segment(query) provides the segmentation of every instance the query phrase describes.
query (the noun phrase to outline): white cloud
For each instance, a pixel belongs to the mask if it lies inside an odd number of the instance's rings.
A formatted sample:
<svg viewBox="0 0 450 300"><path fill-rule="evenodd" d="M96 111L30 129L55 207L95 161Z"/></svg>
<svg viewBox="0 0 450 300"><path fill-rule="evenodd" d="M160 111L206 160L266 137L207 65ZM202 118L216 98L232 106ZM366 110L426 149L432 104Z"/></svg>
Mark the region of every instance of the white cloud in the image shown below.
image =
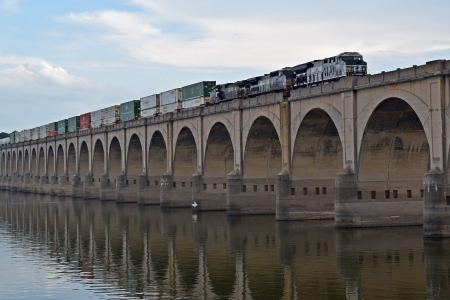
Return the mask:
<svg viewBox="0 0 450 300"><path fill-rule="evenodd" d="M286 9L271 11L272 7L255 6L251 12L247 6L230 10L236 3L221 1L215 5L207 1L197 2L187 1L182 3L171 0L132 0L131 2L144 9L139 12L105 11L67 15L70 21L91 26L99 26L103 31L100 36L104 41L118 45L130 56L141 61L184 67L221 67L244 68L279 68L348 51L358 51L373 57L390 56L388 51L399 50L405 57L435 51L450 51L450 37L441 24L432 19L426 21L428 25L410 22L404 17L381 19L360 14L356 14L349 18L324 10L319 18L314 19L308 14L299 14L299 5L293 5L291 10Z"/></svg>
<svg viewBox="0 0 450 300"><path fill-rule="evenodd" d="M11 11L18 10L18 5L20 1L21 0L0 0L0 10L7 10Z"/></svg>

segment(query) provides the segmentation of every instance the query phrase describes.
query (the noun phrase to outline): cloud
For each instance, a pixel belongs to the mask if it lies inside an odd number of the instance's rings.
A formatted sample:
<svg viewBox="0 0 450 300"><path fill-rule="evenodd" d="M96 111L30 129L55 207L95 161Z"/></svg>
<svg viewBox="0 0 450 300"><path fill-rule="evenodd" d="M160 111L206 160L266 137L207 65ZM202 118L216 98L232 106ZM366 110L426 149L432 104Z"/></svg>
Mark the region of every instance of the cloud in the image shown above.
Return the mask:
<svg viewBox="0 0 450 300"><path fill-rule="evenodd" d="M450 37L441 24L431 19L427 21L428 26L409 22L407 18L402 17L381 19L367 13L355 14L349 19L333 13L333 7L321 12L320 18L312 18L305 5L305 14L299 14L300 5L294 5L288 10L281 4L277 6L265 5L254 6L226 1L175 2L171 0L132 0L131 2L143 10L136 12L110 10L77 14L73 12L66 16L69 21L88 26L96 26L101 29L100 39L107 43L112 43L120 47L131 57L149 63L158 63L180 67L207 67L253 68L257 69L279 68L348 51L358 51L373 57L389 56L389 51L400 51L405 57L421 53L450 50ZM230 7L240 7L231 10Z"/></svg>
<svg viewBox="0 0 450 300"><path fill-rule="evenodd" d="M18 10L18 5L20 1L21 0L0 0L0 10L2 10L13 11Z"/></svg>

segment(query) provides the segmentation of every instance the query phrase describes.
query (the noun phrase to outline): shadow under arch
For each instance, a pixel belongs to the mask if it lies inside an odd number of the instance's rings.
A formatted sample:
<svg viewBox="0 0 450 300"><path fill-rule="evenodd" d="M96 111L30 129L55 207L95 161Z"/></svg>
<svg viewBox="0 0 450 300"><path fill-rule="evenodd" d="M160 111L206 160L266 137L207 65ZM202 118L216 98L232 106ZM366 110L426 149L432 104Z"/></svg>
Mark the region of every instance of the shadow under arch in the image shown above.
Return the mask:
<svg viewBox="0 0 450 300"><path fill-rule="evenodd" d="M31 172L30 165L30 157L28 149L26 149L24 153L25 153L24 156L24 167L23 172L26 173Z"/></svg>
<svg viewBox="0 0 450 300"><path fill-rule="evenodd" d="M57 149L56 162L56 176L60 176L64 175L64 153L63 146L60 144Z"/></svg>
<svg viewBox="0 0 450 300"><path fill-rule="evenodd" d="M51 175L55 174L55 158L53 148L51 145L48 149L47 158L47 166L48 174Z"/></svg>
<svg viewBox="0 0 450 300"><path fill-rule="evenodd" d="M79 161L79 170L78 174L80 178L84 181L84 176L88 174L89 172L89 150L86 141L83 141L80 148Z"/></svg>
<svg viewBox="0 0 450 300"><path fill-rule="evenodd" d="M119 140L115 136L111 141L110 145L108 163L108 172L109 178L111 181L116 178L116 176L122 173L122 152Z"/></svg>
<svg viewBox="0 0 450 300"><path fill-rule="evenodd" d="M32 150L31 156L30 173L33 175L31 176L38 175L37 170L37 157L36 150L34 147Z"/></svg>
<svg viewBox="0 0 450 300"><path fill-rule="evenodd" d="M77 166L76 168L77 159L75 145L72 143L70 143L67 154L67 170L68 176L72 176L76 174L77 174Z"/></svg>
<svg viewBox="0 0 450 300"><path fill-rule="evenodd" d="M40 147L38 161L38 176L40 176L45 175L46 171L45 159L45 155L44 148L42 147Z"/></svg>
<svg viewBox="0 0 450 300"><path fill-rule="evenodd" d="M216 122L210 130L206 145L204 164L204 177L219 177L226 178L229 173L234 170L234 151L232 141L228 130L224 124L220 122Z"/></svg>
<svg viewBox="0 0 450 300"><path fill-rule="evenodd" d="M137 134L133 134L130 139L128 148L127 159L127 169L126 167L127 176L135 178L140 175L143 175L143 161L142 148L142 144Z"/></svg>
<svg viewBox="0 0 450 300"><path fill-rule="evenodd" d="M194 137L191 131L188 127L183 127L179 133L175 148L174 163L174 176L183 176L190 177L197 172L197 148Z"/></svg>
<svg viewBox="0 0 450 300"><path fill-rule="evenodd" d="M105 153L103 145L101 139L97 139L94 145L94 149L92 161L92 174L93 178L97 181L99 181L101 174L102 176L105 172Z"/></svg>
<svg viewBox="0 0 450 300"><path fill-rule="evenodd" d="M147 168L148 172L148 176L158 176L158 177L162 175L166 172L167 168L167 150L165 141L161 132L159 131L155 131L151 139L148 154L148 163Z"/></svg>

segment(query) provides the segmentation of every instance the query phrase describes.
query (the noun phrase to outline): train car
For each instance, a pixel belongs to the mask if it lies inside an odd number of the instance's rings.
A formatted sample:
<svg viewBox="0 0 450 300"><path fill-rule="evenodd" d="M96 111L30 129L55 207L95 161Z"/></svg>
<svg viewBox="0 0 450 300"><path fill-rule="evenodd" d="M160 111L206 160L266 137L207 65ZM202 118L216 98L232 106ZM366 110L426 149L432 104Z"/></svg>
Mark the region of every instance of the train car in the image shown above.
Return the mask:
<svg viewBox="0 0 450 300"><path fill-rule="evenodd" d="M80 118L79 116L75 116L70 118L67 120L67 132L73 132L80 129Z"/></svg>
<svg viewBox="0 0 450 300"><path fill-rule="evenodd" d="M10 137L8 137L0 139L0 146L2 146L9 145L10 143Z"/></svg>
<svg viewBox="0 0 450 300"><path fill-rule="evenodd" d="M140 98L140 102L141 114L142 117L148 117L159 113L160 111L160 94L156 94L152 95Z"/></svg>
<svg viewBox="0 0 450 300"><path fill-rule="evenodd" d="M160 93L160 109L162 113L172 112L182 108L182 91L180 88L176 88L165 92Z"/></svg>
<svg viewBox="0 0 450 300"><path fill-rule="evenodd" d="M36 127L36 128L31 129L31 140L38 140L40 137L40 127Z"/></svg>
<svg viewBox="0 0 450 300"><path fill-rule="evenodd" d="M66 119L58 121L58 134L63 134L67 132L68 132L68 121L69 120Z"/></svg>
<svg viewBox="0 0 450 300"><path fill-rule="evenodd" d="M98 128L102 126L103 124L102 113L102 109L101 109L94 111L90 113L90 127L93 128Z"/></svg>
<svg viewBox="0 0 450 300"><path fill-rule="evenodd" d="M91 126L91 113L89 112L90 113L86 113L79 116L80 124L80 128L78 129L82 130L89 129Z"/></svg>
<svg viewBox="0 0 450 300"><path fill-rule="evenodd" d="M48 129L47 136L54 136L58 134L58 122L52 122L48 124Z"/></svg>
<svg viewBox="0 0 450 300"><path fill-rule="evenodd" d="M120 105L120 120L123 121L127 121L134 120L140 117L140 100L131 100Z"/></svg>
<svg viewBox="0 0 450 300"><path fill-rule="evenodd" d="M48 126L47 124L45 125L40 126L40 131L39 129L40 135L39 133L39 138L45 138L47 136L48 130Z"/></svg>
<svg viewBox="0 0 450 300"><path fill-rule="evenodd" d="M199 106L204 105L208 105L210 102L210 95L212 88L216 85L216 81L203 81L196 83L192 84L182 87L182 108L187 108Z"/></svg>
<svg viewBox="0 0 450 300"><path fill-rule="evenodd" d="M121 106L119 105L115 105L108 107L101 110L102 112L101 116L102 122L103 123L99 126L104 125L110 125L115 124L120 121L121 115Z"/></svg>

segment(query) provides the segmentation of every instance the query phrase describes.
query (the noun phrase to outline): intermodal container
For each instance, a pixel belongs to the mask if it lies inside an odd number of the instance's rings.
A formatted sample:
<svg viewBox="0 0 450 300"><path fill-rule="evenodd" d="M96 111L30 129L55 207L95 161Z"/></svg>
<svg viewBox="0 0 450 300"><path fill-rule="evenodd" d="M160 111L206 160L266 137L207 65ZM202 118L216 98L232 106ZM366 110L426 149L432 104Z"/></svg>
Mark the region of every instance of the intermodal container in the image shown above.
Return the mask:
<svg viewBox="0 0 450 300"><path fill-rule="evenodd" d="M10 144L10 137L8 137L0 139L0 146L2 146Z"/></svg>
<svg viewBox="0 0 450 300"><path fill-rule="evenodd" d="M102 109L98 110L97 110L90 113L91 115L90 120L91 118L91 124L94 121L98 121L102 119Z"/></svg>
<svg viewBox="0 0 450 300"><path fill-rule="evenodd" d="M119 105L116 105L102 109L102 115L101 119L105 119L114 118L112 117L120 118L121 106Z"/></svg>
<svg viewBox="0 0 450 300"><path fill-rule="evenodd" d="M75 116L68 119L68 132L73 132L79 129L80 129L80 118L79 116Z"/></svg>
<svg viewBox="0 0 450 300"><path fill-rule="evenodd" d="M91 124L91 113L88 113L80 115L80 129L86 129L90 128Z"/></svg>
<svg viewBox="0 0 450 300"><path fill-rule="evenodd" d="M209 98L211 92L213 87L216 85L216 81L204 81L200 82L182 87L182 99L183 101L196 98L205 97Z"/></svg>
<svg viewBox="0 0 450 300"><path fill-rule="evenodd" d="M182 108L182 90L178 88L178 89L171 90L164 92L160 94L160 111L164 113L176 111L174 110Z"/></svg>
<svg viewBox="0 0 450 300"><path fill-rule="evenodd" d="M58 134L62 134L68 132L68 121L69 120L66 119L58 121Z"/></svg>
<svg viewBox="0 0 450 300"><path fill-rule="evenodd" d="M140 117L140 100L133 100L121 104L120 107L120 120L122 121L126 121L133 120L139 117Z"/></svg>
<svg viewBox="0 0 450 300"><path fill-rule="evenodd" d="M28 130L24 130L24 141L29 141L31 140L31 136L32 130L30 129L26 129Z"/></svg>
<svg viewBox="0 0 450 300"><path fill-rule="evenodd" d="M10 135L10 138L11 144L15 143L17 131L13 131Z"/></svg>
<svg viewBox="0 0 450 300"><path fill-rule="evenodd" d="M40 133L39 135L40 131L40 127L35 127L37 128L34 128L30 131L32 131L31 138L32 140L36 140L39 139Z"/></svg>
<svg viewBox="0 0 450 300"><path fill-rule="evenodd" d="M15 135L15 143L18 143L23 142L23 131L18 131L20 132L16 132Z"/></svg>
<svg viewBox="0 0 450 300"><path fill-rule="evenodd" d="M48 126L48 131L58 131L58 122L51 122L53 123L49 123Z"/></svg>
<svg viewBox="0 0 450 300"><path fill-rule="evenodd" d="M120 121L120 117L116 117L115 116L101 120L103 121L103 125L112 125L118 123Z"/></svg>
<svg viewBox="0 0 450 300"><path fill-rule="evenodd" d="M156 95L152 95L140 98L140 103L141 111L146 110L152 108L159 107L160 105L160 95L158 94L154 94Z"/></svg>
<svg viewBox="0 0 450 300"><path fill-rule="evenodd" d="M54 136L58 135L58 131L56 130L50 130L47 132L47 136Z"/></svg>
<svg viewBox="0 0 450 300"><path fill-rule="evenodd" d="M47 135L48 129L48 125L43 125L40 127L40 131L39 138L45 138Z"/></svg>
<svg viewBox="0 0 450 300"><path fill-rule="evenodd" d="M158 113L159 113L159 107L153 107L155 108L144 109L146 110L141 110L141 117L149 117L154 115Z"/></svg>
<svg viewBox="0 0 450 300"><path fill-rule="evenodd" d="M103 120L98 120L94 121L91 121L90 127L93 128L98 128L102 126L103 124Z"/></svg>

